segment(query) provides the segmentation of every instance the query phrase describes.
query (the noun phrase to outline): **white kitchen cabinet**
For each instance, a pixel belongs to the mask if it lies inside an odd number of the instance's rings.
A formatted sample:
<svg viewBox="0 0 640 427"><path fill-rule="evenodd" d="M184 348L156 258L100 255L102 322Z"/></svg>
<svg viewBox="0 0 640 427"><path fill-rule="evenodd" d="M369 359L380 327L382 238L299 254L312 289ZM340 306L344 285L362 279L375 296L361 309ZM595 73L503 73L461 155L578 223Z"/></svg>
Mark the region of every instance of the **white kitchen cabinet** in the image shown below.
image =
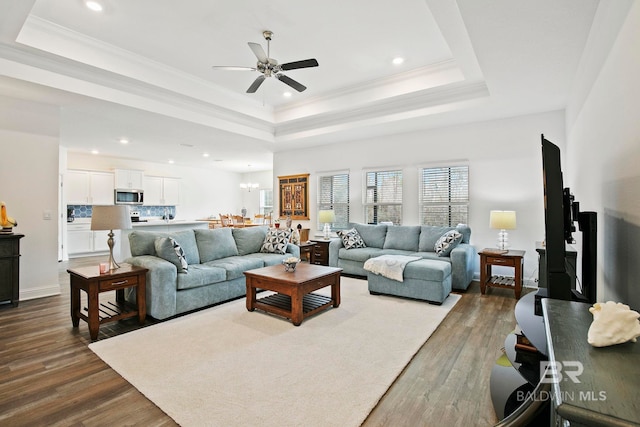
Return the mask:
<svg viewBox="0 0 640 427"><path fill-rule="evenodd" d="M109 230L92 231L90 228L90 223L74 223L67 225L67 252L69 256L88 255L92 255L96 253L104 253L109 251L107 242ZM114 239L118 240L120 230L114 230Z"/></svg>
<svg viewBox="0 0 640 427"><path fill-rule="evenodd" d="M163 199L165 205L180 205L180 188L181 180L174 178L163 178Z"/></svg>
<svg viewBox="0 0 640 427"><path fill-rule="evenodd" d="M143 189L144 185L144 172L140 170L136 170L114 169L115 179L115 189Z"/></svg>
<svg viewBox="0 0 640 427"><path fill-rule="evenodd" d="M66 203L73 205L110 205L114 204L114 173L105 172L71 170L67 170L65 183Z"/></svg>
<svg viewBox="0 0 640 427"><path fill-rule="evenodd" d="M144 176L144 205L151 206L174 206L180 204L180 179L178 178L148 176Z"/></svg>
<svg viewBox="0 0 640 427"><path fill-rule="evenodd" d="M67 234L67 253L70 255L93 252L93 234L94 232L90 230L88 224L87 225L86 229L73 229L70 227L68 227Z"/></svg>

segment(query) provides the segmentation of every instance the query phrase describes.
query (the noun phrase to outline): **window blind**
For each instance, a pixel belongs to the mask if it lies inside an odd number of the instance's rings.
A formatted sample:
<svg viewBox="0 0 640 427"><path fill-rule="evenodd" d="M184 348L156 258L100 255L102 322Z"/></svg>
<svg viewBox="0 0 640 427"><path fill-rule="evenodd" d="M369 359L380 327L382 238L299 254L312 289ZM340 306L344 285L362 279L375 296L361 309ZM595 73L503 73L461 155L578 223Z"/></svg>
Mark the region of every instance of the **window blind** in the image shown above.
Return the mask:
<svg viewBox="0 0 640 427"><path fill-rule="evenodd" d="M365 219L368 224L377 224L381 222L391 222L395 225L400 225L402 220L403 182L402 171L397 170L393 171L374 171L366 172L365 181Z"/></svg>
<svg viewBox="0 0 640 427"><path fill-rule="evenodd" d="M421 169L420 178L420 220L423 225L454 226L460 223L468 224L469 196L469 175L468 166L452 166L450 167L434 167Z"/></svg>
<svg viewBox="0 0 640 427"><path fill-rule="evenodd" d="M320 176L318 180L318 210L333 210L337 221L332 224L332 229L339 230L348 228L349 220L349 173L343 173L334 175ZM318 229L322 229L324 224L318 224Z"/></svg>

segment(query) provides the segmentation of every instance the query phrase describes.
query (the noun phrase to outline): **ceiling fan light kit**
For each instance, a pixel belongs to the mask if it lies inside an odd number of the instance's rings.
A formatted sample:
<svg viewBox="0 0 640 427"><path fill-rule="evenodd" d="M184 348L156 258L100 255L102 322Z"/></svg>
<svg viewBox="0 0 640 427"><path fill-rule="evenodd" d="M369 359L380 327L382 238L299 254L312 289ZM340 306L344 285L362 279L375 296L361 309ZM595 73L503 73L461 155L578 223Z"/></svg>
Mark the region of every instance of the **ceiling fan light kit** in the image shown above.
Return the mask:
<svg viewBox="0 0 640 427"><path fill-rule="evenodd" d="M261 44L248 42L250 48L258 60L256 67L224 66L212 66L213 69L235 70L256 71L261 73L245 92L254 94L267 77L274 77L299 92L306 90L306 86L283 74L282 71L286 71L303 68L317 67L319 65L316 59L309 59L291 62L279 65L277 60L270 57L270 42L274 33L268 30L263 32L263 36L267 41L267 50L266 54Z"/></svg>

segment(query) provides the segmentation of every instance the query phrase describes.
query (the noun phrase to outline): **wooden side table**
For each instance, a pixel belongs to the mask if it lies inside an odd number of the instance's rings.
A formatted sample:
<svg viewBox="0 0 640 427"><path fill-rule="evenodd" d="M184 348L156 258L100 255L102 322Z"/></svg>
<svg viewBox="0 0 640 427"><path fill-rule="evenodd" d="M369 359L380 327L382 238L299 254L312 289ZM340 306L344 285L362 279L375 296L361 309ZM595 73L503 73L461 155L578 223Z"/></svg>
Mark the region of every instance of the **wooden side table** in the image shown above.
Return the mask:
<svg viewBox="0 0 640 427"><path fill-rule="evenodd" d="M315 244L314 248L312 252L312 256L311 263L313 264L327 266L329 265L329 248L330 240L323 240L320 239L311 241Z"/></svg>
<svg viewBox="0 0 640 427"><path fill-rule="evenodd" d="M485 294L487 287L514 288L516 299L520 298L522 290L524 257L525 251L519 250L509 250L505 253L500 253L494 249L484 249L479 253L480 257L480 274L481 294ZM515 272L513 277L507 276L496 276L492 275L492 266L514 267Z"/></svg>
<svg viewBox="0 0 640 427"><path fill-rule="evenodd" d="M138 316L139 324L144 324L146 317L146 275L148 269L123 263L119 269L101 274L98 266L93 266L69 269L67 271L70 275L71 313L73 327L78 327L80 318L88 323L91 340L96 341L100 324ZM99 304L99 293L116 290L116 303ZM136 286L136 306L126 303L124 296L124 289ZM80 303L80 290L84 290L87 295L87 307L81 310Z"/></svg>
<svg viewBox="0 0 640 427"><path fill-rule="evenodd" d="M300 241L302 243L298 244L300 251L300 259L307 262L311 263L313 251L315 244L314 242Z"/></svg>

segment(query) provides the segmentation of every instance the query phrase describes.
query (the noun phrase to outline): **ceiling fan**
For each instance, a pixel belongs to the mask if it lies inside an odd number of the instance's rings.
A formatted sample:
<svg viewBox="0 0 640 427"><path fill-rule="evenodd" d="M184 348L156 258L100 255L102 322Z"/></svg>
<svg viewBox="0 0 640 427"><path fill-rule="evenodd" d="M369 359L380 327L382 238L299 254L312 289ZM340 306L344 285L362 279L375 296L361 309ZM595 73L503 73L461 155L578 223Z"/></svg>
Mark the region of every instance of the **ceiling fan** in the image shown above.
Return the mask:
<svg viewBox="0 0 640 427"><path fill-rule="evenodd" d="M280 72L303 68L316 67L319 65L316 59L309 59L282 64L278 64L278 61L270 57L270 42L273 35L272 31L264 31L263 35L267 42L267 54L259 43L247 42L250 48L258 59L256 67L228 66L213 66L212 69L227 70L259 71L262 74L256 78L246 92L249 93L255 93L260 86L267 77L274 77L296 90L300 92L307 90L305 86Z"/></svg>

